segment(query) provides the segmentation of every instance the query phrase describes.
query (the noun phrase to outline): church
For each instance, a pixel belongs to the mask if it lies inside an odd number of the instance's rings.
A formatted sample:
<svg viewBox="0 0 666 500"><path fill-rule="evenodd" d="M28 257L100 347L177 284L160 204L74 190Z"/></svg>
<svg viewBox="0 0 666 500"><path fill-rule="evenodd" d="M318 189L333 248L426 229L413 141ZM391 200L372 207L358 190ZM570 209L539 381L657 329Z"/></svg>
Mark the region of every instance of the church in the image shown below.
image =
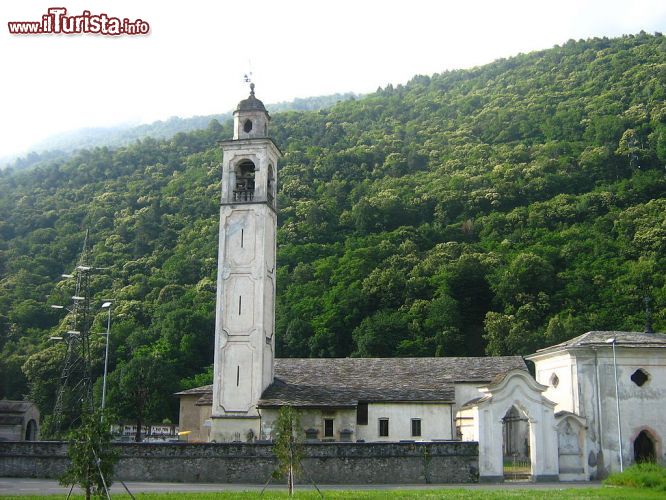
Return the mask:
<svg viewBox="0 0 666 500"><path fill-rule="evenodd" d="M535 481L584 480L600 478L641 460L666 461L662 442L666 433L666 335L660 333L593 331L528 356L482 357L289 359L275 358L275 298L277 210L276 193L280 150L268 135L270 115L255 94L253 83L249 97L241 101L234 113L234 138L220 143L223 152L218 261L213 384L180 392L180 431L189 431L189 441L212 442L251 442L271 440L280 407L288 405L298 409L304 438L312 442L391 442L464 440L479 442L479 477L481 481L503 481L509 470ZM534 364L533 374L529 371L526 360Z"/></svg>

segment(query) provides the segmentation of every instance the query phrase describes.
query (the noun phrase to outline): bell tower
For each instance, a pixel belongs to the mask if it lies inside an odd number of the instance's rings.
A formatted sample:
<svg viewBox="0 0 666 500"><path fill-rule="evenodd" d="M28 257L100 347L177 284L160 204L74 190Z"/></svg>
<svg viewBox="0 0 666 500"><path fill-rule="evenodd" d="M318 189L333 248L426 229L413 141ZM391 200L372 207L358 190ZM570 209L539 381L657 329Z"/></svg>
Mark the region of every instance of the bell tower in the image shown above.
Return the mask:
<svg viewBox="0 0 666 500"><path fill-rule="evenodd" d="M250 436L260 437L260 420L256 405L262 393L273 381L274 338L275 268L277 216L275 197L277 177L277 163L282 154L268 135L269 115L263 103L255 97L254 84L250 84L250 96L239 103L234 113L234 132L233 139L220 142L223 153L217 284L213 397L210 439L217 442L246 441Z"/></svg>

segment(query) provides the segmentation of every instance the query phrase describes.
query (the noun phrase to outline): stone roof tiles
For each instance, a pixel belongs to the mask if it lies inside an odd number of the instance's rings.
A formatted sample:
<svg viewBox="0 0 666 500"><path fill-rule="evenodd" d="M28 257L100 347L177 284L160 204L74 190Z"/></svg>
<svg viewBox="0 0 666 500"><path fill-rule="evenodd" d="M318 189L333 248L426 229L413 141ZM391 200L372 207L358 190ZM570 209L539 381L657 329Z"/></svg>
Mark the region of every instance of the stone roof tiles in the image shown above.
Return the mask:
<svg viewBox="0 0 666 500"><path fill-rule="evenodd" d="M212 393L212 385L208 385L204 386L193 388L183 391L174 394L177 395L192 395Z"/></svg>
<svg viewBox="0 0 666 500"><path fill-rule="evenodd" d="M527 370L525 364L520 356L500 357L378 358L359 358L275 359L275 381L265 390L259 402L259 407L274 407L286 405L302 407L354 407L360 402L392 402L403 401L452 402L455 398L454 383L459 382L488 383L499 374L515 369ZM205 386L177 394L202 394L196 405L212 404L212 386Z"/></svg>
<svg viewBox="0 0 666 500"><path fill-rule="evenodd" d="M488 382L498 374L514 368L526 369L522 357L505 357L365 358L277 359L275 363L275 382L264 391L258 406L280 406L289 404L295 406L355 406L360 401L374 402L385 401L455 401L454 383L466 381L477 382Z"/></svg>
<svg viewBox="0 0 666 500"><path fill-rule="evenodd" d="M658 333L632 332L616 331L590 331L564 342L542 349L538 350L536 354L526 357L529 359L534 356L569 348L598 347L609 345L608 340L615 338L617 347L642 348L666 348L666 334Z"/></svg>

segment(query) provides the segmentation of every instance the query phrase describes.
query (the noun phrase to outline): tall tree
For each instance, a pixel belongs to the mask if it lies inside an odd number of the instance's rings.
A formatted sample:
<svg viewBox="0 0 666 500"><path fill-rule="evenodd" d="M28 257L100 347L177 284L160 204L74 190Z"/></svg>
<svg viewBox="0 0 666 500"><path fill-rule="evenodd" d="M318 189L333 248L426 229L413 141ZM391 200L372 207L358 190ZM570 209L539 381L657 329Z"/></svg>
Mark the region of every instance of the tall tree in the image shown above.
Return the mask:
<svg viewBox="0 0 666 500"><path fill-rule="evenodd" d="M165 418L173 417L173 398L165 398L165 396L173 393L178 383L176 379L170 362L142 348L128 361L119 365L109 378L108 384L109 388L108 399L110 408L117 414L134 420L136 427L135 441L139 442L143 440L142 431L143 425L149 421L160 422Z"/></svg>

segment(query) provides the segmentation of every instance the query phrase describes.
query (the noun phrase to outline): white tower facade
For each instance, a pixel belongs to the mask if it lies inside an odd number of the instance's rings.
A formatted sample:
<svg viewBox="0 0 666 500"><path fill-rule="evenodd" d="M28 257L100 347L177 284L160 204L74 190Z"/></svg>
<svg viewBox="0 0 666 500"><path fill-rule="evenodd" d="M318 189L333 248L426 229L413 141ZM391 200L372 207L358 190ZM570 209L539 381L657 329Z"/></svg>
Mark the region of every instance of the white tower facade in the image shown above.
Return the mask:
<svg viewBox="0 0 666 500"><path fill-rule="evenodd" d="M239 103L234 115L234 139L220 142L223 152L217 287L213 397L210 440L215 442L244 441L260 437L260 418L256 407L262 393L273 381L275 306L275 271L277 212L276 207L277 163L282 154L267 134L270 117L262 102L255 97L252 83L250 96Z"/></svg>

